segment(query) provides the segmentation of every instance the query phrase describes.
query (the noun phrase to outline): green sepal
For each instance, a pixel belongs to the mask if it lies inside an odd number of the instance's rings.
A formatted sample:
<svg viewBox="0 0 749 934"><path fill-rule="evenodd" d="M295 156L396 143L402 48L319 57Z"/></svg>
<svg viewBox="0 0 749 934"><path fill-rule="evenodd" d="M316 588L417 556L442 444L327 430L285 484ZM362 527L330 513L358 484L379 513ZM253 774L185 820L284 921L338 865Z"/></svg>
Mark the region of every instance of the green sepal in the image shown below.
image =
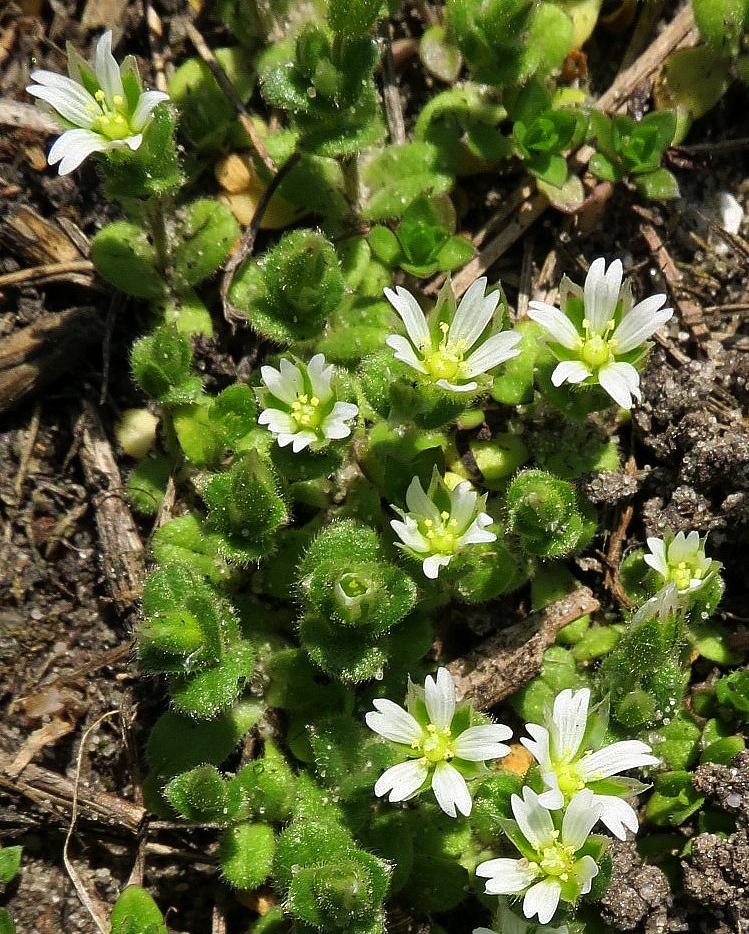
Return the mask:
<svg viewBox="0 0 749 934"><path fill-rule="evenodd" d="M166 785L163 794L167 800L181 816L190 821L202 823L214 823L224 827L235 818L242 800L237 789L231 787L215 766L206 764L176 776Z"/></svg>
<svg viewBox="0 0 749 934"><path fill-rule="evenodd" d="M172 283L176 292L183 292L215 273L226 259L240 232L239 224L227 207L212 199L199 199L178 211L174 233L176 244L172 254L173 272Z"/></svg>
<svg viewBox="0 0 749 934"><path fill-rule="evenodd" d="M271 872L275 853L275 835L272 827L264 823L241 823L224 831L219 844L219 862L222 875L225 881L235 889L250 890L257 888L267 879Z"/></svg>
<svg viewBox="0 0 749 934"><path fill-rule="evenodd" d="M128 885L119 896L112 910L110 918L110 934L167 934L167 928L162 914L152 897L142 887L135 885Z"/></svg>
<svg viewBox="0 0 749 934"><path fill-rule="evenodd" d="M23 846L0 846L0 881L7 885L14 879L18 872L22 856Z"/></svg>
<svg viewBox="0 0 749 934"><path fill-rule="evenodd" d="M245 688L252 674L256 655L255 646L247 642L239 642L225 649L220 661L220 665L190 676L173 675L169 686L172 703L175 709L182 714L204 720L212 719L232 705Z"/></svg>
<svg viewBox="0 0 749 934"><path fill-rule="evenodd" d="M692 784L693 774L685 771L671 771L656 777L653 791L646 808L646 817L652 823L658 826L677 826L683 823L704 805L705 797L698 792Z"/></svg>
<svg viewBox="0 0 749 934"><path fill-rule="evenodd" d="M128 221L116 221L107 225L92 238L90 249L91 259L102 278L126 294L139 298L158 299L165 294L167 286L163 277L157 268L158 263L155 251L143 227Z"/></svg>
<svg viewBox="0 0 749 934"><path fill-rule="evenodd" d="M118 149L103 156L104 191L109 200L128 203L135 199L161 199L180 188L185 180L180 166L174 137L177 120L176 110L167 102L162 102L153 110L151 119L143 133L142 143L135 152L125 149Z"/></svg>

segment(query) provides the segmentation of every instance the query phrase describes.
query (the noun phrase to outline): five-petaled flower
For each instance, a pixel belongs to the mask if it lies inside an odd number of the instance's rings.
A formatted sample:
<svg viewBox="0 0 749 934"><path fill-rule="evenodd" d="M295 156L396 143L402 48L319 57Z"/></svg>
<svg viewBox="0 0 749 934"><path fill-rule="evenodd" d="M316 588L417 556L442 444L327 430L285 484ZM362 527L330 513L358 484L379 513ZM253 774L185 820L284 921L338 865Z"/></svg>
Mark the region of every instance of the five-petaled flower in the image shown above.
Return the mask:
<svg viewBox="0 0 749 934"><path fill-rule="evenodd" d="M395 351L395 357L419 373L423 381L448 392L457 393L473 392L479 388L479 378L504 362L519 354L520 335L512 331L497 332L490 326L500 298L498 290L485 296L487 278L483 277L474 282L466 292L456 310L456 301L449 281L443 288L429 322L412 294L400 286L394 291L388 288L383 291L403 321L408 337L394 334L388 336L385 343Z"/></svg>
<svg viewBox="0 0 749 934"><path fill-rule="evenodd" d="M651 747L639 740L620 741L594 751L588 746L593 733L603 734L607 720L588 716L590 693L588 687L577 691L563 690L556 697L551 715L546 717L546 725L527 724L526 728L533 739L522 738L521 742L537 759L546 789L539 797L540 805L553 810L561 808L583 789L594 791L594 801L600 808L600 819L611 832L620 839L625 839L625 827L636 833L638 827L637 814L623 797L639 789L639 783L624 778L610 779L622 771L658 765L660 761L651 754ZM620 790L621 794L596 794L596 783L606 780L607 792Z"/></svg>
<svg viewBox="0 0 749 934"><path fill-rule="evenodd" d="M650 346L648 339L672 317L673 309L661 307L667 299L664 294L654 295L634 305L630 280L622 281L622 263L617 258L606 271L604 258L598 258L591 265L582 289L564 276L560 288L560 309L541 301L530 301L528 315L548 332L550 348L559 361L551 376L552 384L558 387L564 383L600 386L621 408L630 409L634 398L640 400L639 374L636 365L643 360Z"/></svg>
<svg viewBox="0 0 749 934"><path fill-rule="evenodd" d="M98 39L93 65L86 62L72 48L68 48L68 69L70 77L43 70L33 71L30 76L35 83L25 88L29 93L48 104L66 129L53 145L47 158L51 166L59 162L59 175L66 175L75 169L92 153L126 149L137 151L143 140L143 132L152 118L154 108L169 96L161 91L143 91L135 59L129 55L120 67L112 54L112 33L108 30Z"/></svg>
<svg viewBox="0 0 749 934"><path fill-rule="evenodd" d="M391 504L392 508L401 515L402 520L391 520L391 526L401 540L400 547L417 560L421 560L424 574L428 579L436 579L441 567L448 565L451 560L471 545L494 542L498 536L488 528L494 521L483 509L487 495L480 496L471 486L469 481L461 481L451 490L435 468L426 493L418 477L413 478L406 493L407 513Z"/></svg>
<svg viewBox="0 0 749 934"><path fill-rule="evenodd" d="M486 772L484 761L503 757L511 751L502 741L511 737L513 731L505 725L486 723L472 726L470 705L456 703L455 685L447 669L439 667L435 678L427 676L423 690L410 682L406 710L385 698L373 700L375 711L367 712L365 719L370 729L397 745L408 759L386 770L375 784L374 790L377 797L387 795L390 802L409 800L430 785L442 810L451 817L456 817L458 811L468 817L473 803L465 780Z"/></svg>
<svg viewBox="0 0 749 934"><path fill-rule="evenodd" d="M352 403L337 401L332 382L334 366L325 367L324 354L315 354L305 367L281 358L279 370L267 365L261 366L261 376L264 387L258 390L260 401L265 407L258 419L259 424L267 426L281 447L291 444L293 452L297 453L308 447L313 451L320 450L331 441L348 437L352 430L347 423L358 416L358 407Z"/></svg>
<svg viewBox="0 0 749 934"><path fill-rule="evenodd" d="M600 870L597 861L591 853L602 854L602 844L589 839L590 830L600 817L600 807L591 791L585 790L578 792L565 809L560 828L556 826L551 812L540 803L539 796L528 786L524 786L522 798L512 795L511 804L515 820L501 820L505 832L522 855L521 859L497 858L479 864L475 874L487 879L485 890L487 894L506 895L523 895L523 913L528 919L538 915L539 923L546 924L551 920L561 900L574 906L580 897L590 892L593 880Z"/></svg>
<svg viewBox="0 0 749 934"><path fill-rule="evenodd" d="M686 537L683 531L673 535L668 535L663 539L650 537L646 540L651 553L644 555L644 561L663 578L664 585L673 581L679 594L685 594L701 588L720 569L720 563L707 557L705 553L706 536L701 539L697 531L692 530Z"/></svg>

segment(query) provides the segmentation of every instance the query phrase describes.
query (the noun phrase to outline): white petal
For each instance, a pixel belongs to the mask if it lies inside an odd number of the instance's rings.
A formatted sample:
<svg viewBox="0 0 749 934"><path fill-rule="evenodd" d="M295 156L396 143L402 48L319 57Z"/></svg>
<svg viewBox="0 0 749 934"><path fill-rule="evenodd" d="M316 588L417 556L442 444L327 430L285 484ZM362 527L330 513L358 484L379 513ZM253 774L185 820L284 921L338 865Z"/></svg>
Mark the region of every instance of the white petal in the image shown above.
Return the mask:
<svg viewBox="0 0 749 934"><path fill-rule="evenodd" d="M602 367L598 373L598 381L601 386L614 400L622 409L629 410L632 406L632 397L639 400L641 396L639 388L639 375L634 366L625 362L615 362Z"/></svg>
<svg viewBox="0 0 749 934"><path fill-rule="evenodd" d="M385 344L395 351L395 358L423 374L428 374L427 370L417 356L411 343L403 336L394 334L387 336Z"/></svg>
<svg viewBox="0 0 749 934"><path fill-rule="evenodd" d="M573 873L580 887L580 894L584 895L591 891L592 884L592 880L598 875L599 869L598 865L590 855L586 855L576 862L573 867Z"/></svg>
<svg viewBox="0 0 749 934"><path fill-rule="evenodd" d="M326 402L332 397L331 382L334 370L334 366L330 365L326 368L324 355L320 353L313 356L307 365L307 374L309 378L313 396L314 395L322 402Z"/></svg>
<svg viewBox="0 0 749 934"><path fill-rule="evenodd" d="M561 691L555 699L550 727L552 759L555 763L571 761L578 751L586 730L590 693L587 687L574 692L569 689Z"/></svg>
<svg viewBox="0 0 749 934"><path fill-rule="evenodd" d="M595 795L596 800L602 807L600 819L612 834L622 841L626 839L625 827L636 835L639 827L637 815L633 807L624 799L609 795Z"/></svg>
<svg viewBox="0 0 749 934"><path fill-rule="evenodd" d="M347 437L351 434L351 427L345 422L355 417L358 413L358 407L354 405L346 403L336 403L333 409L320 426L320 429L326 439L341 439Z"/></svg>
<svg viewBox="0 0 749 934"><path fill-rule="evenodd" d="M295 435L298 430L298 425L295 419L288 413L282 410L273 408L263 409L258 418L258 424L267 426L270 431L277 434Z"/></svg>
<svg viewBox="0 0 749 934"><path fill-rule="evenodd" d="M528 785L522 788L523 799L514 793L511 798L511 803L514 816L520 830L531 845L538 850L553 843L555 836L555 831L550 812L539 803L538 796Z"/></svg>
<svg viewBox="0 0 749 934"><path fill-rule="evenodd" d="M479 864L475 870L476 876L489 879L484 886L487 894L499 895L520 893L533 883L538 876L539 872L537 868L531 868L528 859L497 858Z"/></svg>
<svg viewBox="0 0 749 934"><path fill-rule="evenodd" d="M490 724L470 727L458 736L452 746L457 757L469 761L485 761L491 759L501 758L509 754L510 748L501 741L512 737L512 731L508 726L500 724Z"/></svg>
<svg viewBox="0 0 749 934"><path fill-rule="evenodd" d="M414 347L420 349L431 349L431 339L424 314L414 296L404 288L398 286L395 291L385 287L384 293L403 321L408 335Z"/></svg>
<svg viewBox="0 0 749 934"><path fill-rule="evenodd" d="M59 162L59 172L60 176L68 174L75 169L91 154L95 152L105 152L109 147L107 141L92 131L84 129L73 129L65 132L55 142L51 148L48 157L49 164L54 165Z"/></svg>
<svg viewBox="0 0 749 934"><path fill-rule="evenodd" d="M394 702L384 698L378 698L372 702L377 711L370 711L365 716L365 720L370 729L389 740L409 746L413 743L420 743L424 731L412 715Z"/></svg>
<svg viewBox="0 0 749 934"><path fill-rule="evenodd" d="M153 110L157 105L163 101L169 100L169 95L163 92L157 91L147 91L142 93L133 112L130 119L130 123L133 128L137 130L142 130L150 118Z"/></svg>
<svg viewBox="0 0 749 934"><path fill-rule="evenodd" d="M309 431L300 431L293 435L291 439L293 453L298 453L305 448L308 447L318 441L317 435L313 432ZM281 440L281 435L277 440L278 444L282 447Z"/></svg>
<svg viewBox="0 0 749 934"><path fill-rule="evenodd" d="M622 320L612 336L617 341L616 348L616 354L625 353L638 347L644 343L664 324L673 316L673 309L667 308L657 311L666 300L665 294L658 294L642 301L631 310Z"/></svg>
<svg viewBox="0 0 749 934"><path fill-rule="evenodd" d="M520 354L520 349L517 345L522 341L521 335L511 331L505 331L491 336L472 353L464 362L461 371L466 377L472 377L489 371L506 361Z"/></svg>
<svg viewBox="0 0 749 934"><path fill-rule="evenodd" d="M374 787L374 792L377 797L381 797L389 793L388 800L392 802L407 800L415 795L427 780L429 772L425 759L414 759L399 764L387 769L377 781Z"/></svg>
<svg viewBox="0 0 749 934"><path fill-rule="evenodd" d="M113 148L123 148L126 146L135 152L141 146L143 138L143 134L139 133L121 140L116 140L112 141Z"/></svg>
<svg viewBox="0 0 749 934"><path fill-rule="evenodd" d="M297 396L303 392L303 382L301 374L298 368L284 359L281 363L281 369L279 370L267 365L261 367L261 377L262 381L273 396L289 405L293 404L297 400Z"/></svg>
<svg viewBox="0 0 749 934"><path fill-rule="evenodd" d="M617 742L583 757L577 765L577 772L584 781L595 781L629 770L658 765L660 760L651 754L651 748L647 743L637 740L626 740Z"/></svg>
<svg viewBox="0 0 749 934"><path fill-rule="evenodd" d="M578 384L589 378L592 374L591 370L581 361L563 361L559 362L552 374L551 381L554 386L558 387L565 382L572 384Z"/></svg>
<svg viewBox="0 0 749 934"><path fill-rule="evenodd" d="M698 557L700 550L700 541L699 534L696 530L692 530L687 537L682 530L678 533L669 544L668 555L670 563L677 564L683 561L693 561Z"/></svg>
<svg viewBox="0 0 749 934"><path fill-rule="evenodd" d="M442 520L439 511L437 507L424 490L418 477L414 475L406 493L406 503L410 512L422 519L430 519L436 524L440 524Z"/></svg>
<svg viewBox="0 0 749 934"><path fill-rule="evenodd" d="M411 517L406 517L405 521L395 520L390 520L390 525L400 539L406 547L420 554L425 554L430 552L431 548L430 544L418 529L418 524Z"/></svg>
<svg viewBox="0 0 749 934"><path fill-rule="evenodd" d="M564 803L564 798L559 787L557 772L543 772L542 776L547 790L543 791L538 798L540 804L545 808L549 810L557 810L563 807Z"/></svg>
<svg viewBox="0 0 749 934"><path fill-rule="evenodd" d="M475 513L478 496L477 492L473 490L469 481L461 481L450 493L450 520L455 522L455 528L460 531L466 528L470 523Z"/></svg>
<svg viewBox="0 0 749 934"><path fill-rule="evenodd" d="M596 801L596 795L587 788L576 793L567 806L563 817L561 838L564 844L570 846L575 850L579 850L584 844L588 837L592 828L601 816L602 805Z"/></svg>
<svg viewBox="0 0 749 934"><path fill-rule="evenodd" d="M523 913L527 919L537 915L541 924L547 924L553 916L557 908L560 899L561 891L561 884L554 879L548 878L537 883L529 889L524 898L523 905Z"/></svg>
<svg viewBox="0 0 749 934"><path fill-rule="evenodd" d="M668 563L666 555L666 551L665 542L661 539L650 536L647 540L648 547L650 548L651 554L644 554L644 561L652 568L664 577L668 576Z"/></svg>
<svg viewBox="0 0 749 934"><path fill-rule="evenodd" d="M425 692L425 703L430 722L440 730L449 729L455 712L456 702L454 681L446 668L441 667L437 670L436 677L426 676L424 688Z"/></svg>
<svg viewBox="0 0 749 934"><path fill-rule="evenodd" d="M584 286L584 301L585 317L589 322L591 332L595 334L604 334L609 321L614 317L622 282L623 268L620 260L614 260L605 272L605 259L599 258L590 266Z"/></svg>
<svg viewBox="0 0 749 934"><path fill-rule="evenodd" d="M521 738L520 743L527 748L536 759L543 770L547 771L552 769L550 754L550 739L548 731L542 726L535 724L526 724L526 729L533 739Z"/></svg>
<svg viewBox="0 0 749 934"><path fill-rule="evenodd" d="M493 532L488 530L487 526L493 524L492 518L485 513L480 513L465 532L455 541L459 547L471 544L488 543L493 542L497 540L497 535Z"/></svg>
<svg viewBox="0 0 749 934"><path fill-rule="evenodd" d="M466 784L465 780L458 770L448 763L442 762L437 765L432 780L432 790L441 809L450 817L457 817L456 809L466 817L470 815L472 807L472 800Z"/></svg>
<svg viewBox="0 0 749 934"><path fill-rule="evenodd" d="M462 298L449 327L447 345L449 351L461 341L463 350L470 348L478 339L489 323L499 302L500 292L496 291L485 297L487 277L481 277L470 286Z"/></svg>
<svg viewBox="0 0 749 934"><path fill-rule="evenodd" d="M478 383L474 381L467 383L458 384L452 383L445 379L442 378L435 381L435 385L444 390L450 392L465 393L475 391L478 387Z"/></svg>
<svg viewBox="0 0 749 934"><path fill-rule="evenodd" d="M90 129L94 121L103 112L94 97L79 84L68 77L45 71L34 71L30 77L40 83L25 88L32 95L46 102L66 120L78 127Z"/></svg>
<svg viewBox="0 0 749 934"><path fill-rule="evenodd" d="M556 342L568 349L574 349L580 336L571 321L557 308L547 303L533 300L529 304L528 317L545 328Z"/></svg>
<svg viewBox="0 0 749 934"><path fill-rule="evenodd" d="M124 90L119 66L111 51L112 41L112 30L107 30L100 38L95 49L94 66L96 77L105 95L107 102L112 106L115 95L124 98Z"/></svg>
<svg viewBox="0 0 749 934"><path fill-rule="evenodd" d="M434 554L424 559L422 563L423 572L426 577L431 580L437 579L440 568L449 564L453 556L451 555Z"/></svg>

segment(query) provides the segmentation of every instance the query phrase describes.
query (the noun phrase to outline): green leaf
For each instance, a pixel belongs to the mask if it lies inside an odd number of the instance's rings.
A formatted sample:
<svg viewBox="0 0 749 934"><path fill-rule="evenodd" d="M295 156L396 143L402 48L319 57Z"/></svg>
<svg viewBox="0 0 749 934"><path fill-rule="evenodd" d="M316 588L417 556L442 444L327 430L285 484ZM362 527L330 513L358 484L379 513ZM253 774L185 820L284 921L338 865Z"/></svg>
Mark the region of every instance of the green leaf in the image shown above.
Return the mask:
<svg viewBox="0 0 749 934"><path fill-rule="evenodd" d="M220 841L219 860L222 876L232 887L242 890L251 890L260 886L271 873L275 851L275 835L272 827L263 823L242 823L230 828L224 832Z"/></svg>
<svg viewBox="0 0 749 934"><path fill-rule="evenodd" d="M697 792L692 783L693 774L685 771L674 771L657 776L654 783L654 789L646 808L647 819L658 826L677 826L681 824L702 807L705 797Z"/></svg>
<svg viewBox="0 0 749 934"><path fill-rule="evenodd" d="M0 846L0 881L7 884L13 880L17 874L19 869L22 856L23 846Z"/></svg>
<svg viewBox="0 0 749 934"><path fill-rule="evenodd" d="M236 570L228 565L219 555L219 535L206 532L200 519L193 514L174 518L156 530L151 541L154 558L161 564L181 563L189 566L216 585L231 583L236 576Z"/></svg>
<svg viewBox="0 0 749 934"><path fill-rule="evenodd" d="M203 720L211 720L231 706L245 688L253 671L256 652L252 643L240 642L226 649L219 666L188 677L176 677L169 687L174 707L181 714Z"/></svg>
<svg viewBox="0 0 749 934"><path fill-rule="evenodd" d="M173 252L174 275L173 284L177 292L185 291L216 272L227 257L240 232L238 223L227 207L211 199L200 199L189 205L179 214L175 232L177 244Z"/></svg>
<svg viewBox="0 0 749 934"><path fill-rule="evenodd" d="M589 168L593 175L603 180L613 183L621 180L622 172L605 156L601 152L596 152L591 157L589 164Z"/></svg>
<svg viewBox="0 0 749 934"><path fill-rule="evenodd" d="M370 231L368 237L369 244L375 256L388 266L391 267L398 265L403 256L402 249L397 237L389 228L382 226L374 226Z"/></svg>
<svg viewBox="0 0 749 934"><path fill-rule="evenodd" d="M537 178L537 189L544 194L555 208L565 213L574 213L582 207L585 199L585 194L582 182L577 175L569 175L561 186L550 184L541 178Z"/></svg>
<svg viewBox="0 0 749 934"><path fill-rule="evenodd" d="M176 408L173 417L174 429L181 448L184 453L196 467L217 466L224 449L221 439L212 427L208 408L204 405L182 405Z"/></svg>
<svg viewBox="0 0 749 934"><path fill-rule="evenodd" d="M188 820L204 823L215 823L223 827L235 818L241 804L239 790L229 784L214 765L201 765L194 769L176 776L168 783L164 790L164 796L180 815Z"/></svg>
<svg viewBox="0 0 749 934"><path fill-rule="evenodd" d="M633 180L638 192L645 197L655 200L668 200L679 197L680 192L677 181L671 172L664 168L659 168L651 172L635 176Z"/></svg>
<svg viewBox="0 0 749 934"><path fill-rule="evenodd" d="M419 45L419 55L422 63L429 72L443 82L451 84L458 78L462 64L462 58L457 48L451 40L444 26L438 23L427 28L421 38Z"/></svg>
<svg viewBox="0 0 749 934"><path fill-rule="evenodd" d="M413 142L384 148L364 169L362 175L370 193L361 213L365 220L373 221L401 217L410 203L421 194L437 195L448 192L453 185L453 176L444 168L438 148L424 142Z"/></svg>
<svg viewBox="0 0 749 934"><path fill-rule="evenodd" d="M381 0L329 0L328 9L328 21L333 31L349 38L357 38L369 35L376 21L382 4Z"/></svg>
<svg viewBox="0 0 749 934"><path fill-rule="evenodd" d="M126 294L139 298L158 299L165 293L166 283L157 269L157 260L154 248L148 239L146 231L141 227L128 221L116 221L106 226L94 236L91 242L91 258L99 274L108 282Z"/></svg>
<svg viewBox="0 0 749 934"><path fill-rule="evenodd" d="M144 515L156 515L163 499L172 468L172 459L166 456L158 456L148 455L133 471L128 479L126 487L126 495L133 509Z"/></svg>
<svg viewBox="0 0 749 934"><path fill-rule="evenodd" d="M475 248L471 242L462 236L456 235L449 239L439 251L437 255L437 259L438 269L442 272L451 272L459 268L472 260L476 254Z"/></svg>
<svg viewBox="0 0 749 934"><path fill-rule="evenodd" d="M16 927L12 918L5 908L0 908L0 934L16 934Z"/></svg>
<svg viewBox="0 0 749 934"><path fill-rule="evenodd" d="M167 934L167 928L163 916L151 896L142 887L135 885L130 885L120 895L112 911L110 920L111 926L111 934Z"/></svg>

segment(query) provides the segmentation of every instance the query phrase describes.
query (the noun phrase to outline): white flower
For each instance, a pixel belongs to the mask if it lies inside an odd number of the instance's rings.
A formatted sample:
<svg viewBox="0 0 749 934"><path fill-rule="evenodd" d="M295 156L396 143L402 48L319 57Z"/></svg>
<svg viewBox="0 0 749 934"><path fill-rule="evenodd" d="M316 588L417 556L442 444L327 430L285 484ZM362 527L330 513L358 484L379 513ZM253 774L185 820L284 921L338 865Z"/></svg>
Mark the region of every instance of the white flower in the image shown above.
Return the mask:
<svg viewBox="0 0 749 934"><path fill-rule="evenodd" d="M436 579L441 567L448 565L453 558L471 544L490 543L497 539L496 533L487 530L494 520L482 510L487 499L472 489L469 481L461 481L451 491L435 468L428 490L425 492L418 477L413 477L406 494L407 513L391 504L391 508L400 514L403 520L391 520L391 526L401 541L400 546L409 554L422 562L423 572L428 579Z"/></svg>
<svg viewBox="0 0 749 934"><path fill-rule="evenodd" d="M93 65L88 64L69 46L69 77L44 70L33 71L30 76L35 83L25 89L50 106L66 130L53 144L48 157L50 165L59 164L59 175L65 175L77 168L90 154L126 148L135 152L142 143L144 130L151 119L154 108L163 101L168 100L168 95L158 91L143 91L134 57L128 56L120 67L111 52L112 34L108 29L97 42Z"/></svg>
<svg viewBox="0 0 749 934"><path fill-rule="evenodd" d="M393 334L387 337L386 344L395 351L395 357L421 374L424 381L450 392L460 393L471 392L479 388L478 377L519 354L520 335L510 331L492 333L490 323L501 297L497 290L485 296L487 278L482 276L469 287L456 310L454 297L449 281L441 292L429 324L414 296L402 287L383 291L403 321L408 337Z"/></svg>
<svg viewBox="0 0 749 934"><path fill-rule="evenodd" d="M552 384L557 387L566 382L573 384L600 385L619 406L630 410L634 398L640 401L639 374L635 365L643 359L649 347L648 340L673 314L672 308L661 308L667 297L663 294L653 295L634 306L630 281L622 282L623 270L621 260L614 260L606 271L604 258L598 258L590 265L583 290L564 276L560 289L561 310L544 302L534 300L529 303L529 317L544 327L551 337L551 349L560 361L552 373Z"/></svg>
<svg viewBox="0 0 749 934"><path fill-rule="evenodd" d="M665 583L673 582L679 594L692 592L702 587L720 568L720 563L707 557L705 553L706 537L701 540L698 532L693 530L686 537L683 531L674 535L667 535L664 540L652 536L646 540L651 553L643 555L645 562L661 576Z"/></svg>
<svg viewBox="0 0 749 934"><path fill-rule="evenodd" d="M506 898L498 898L499 906L494 924L495 930L481 927L473 930L472 934L569 934L569 927L565 924L553 927L549 925L536 923L520 917L512 911Z"/></svg>
<svg viewBox="0 0 749 934"><path fill-rule="evenodd" d="M503 821L506 832L523 855L521 859L499 858L481 863L476 870L477 875L488 879L484 888L487 894L504 895L524 894L523 911L526 918L537 916L541 924L548 924L562 900L574 905L580 896L588 893L599 870L596 860L588 853L578 855L588 842L590 832L600 815L600 806L595 800L592 792L583 789L574 796L565 810L560 829L556 827L551 814L540 802L539 797L530 787L524 786L522 799L517 795L512 795L511 804L516 821Z"/></svg>
<svg viewBox="0 0 749 934"><path fill-rule="evenodd" d="M564 690L557 695L551 716L546 718L546 726L528 724L526 728L533 739L522 738L521 742L538 761L547 790L538 797L543 806L552 809L560 808L582 789L601 781L626 770L658 765L660 761L651 754L651 747L644 742L637 740L620 741L594 751L584 742L590 734L588 719L590 689L584 688L577 691ZM625 839L625 827L636 833L638 826L636 811L622 797L615 794L595 794L594 799L601 809L600 819L610 831L620 839ZM622 795L632 794L633 785L625 779L619 779Z"/></svg>
<svg viewBox="0 0 749 934"><path fill-rule="evenodd" d="M291 444L293 452L297 453L308 447L313 451L321 450L329 441L349 437L351 429L347 423L358 416L358 408L355 404L337 401L331 385L334 368L331 364L326 368L323 354L315 354L304 368L281 358L279 370L271 366L261 366L261 376L265 389L259 390L260 402L266 406L258 418L259 424L267 426L281 447Z"/></svg>
<svg viewBox="0 0 749 934"><path fill-rule="evenodd" d="M504 757L511 750L501 741L510 738L512 731L507 726L495 724L470 725L470 707L456 704L455 685L447 669L439 668L435 678L427 676L423 690L410 683L406 710L387 699L374 699L373 704L376 709L367 713L365 719L370 729L397 745L410 758L386 770L375 784L374 792L377 797L387 795L390 802L408 800L430 785L440 807L449 816L456 817L458 811L468 817L472 808L472 801L465 779L476 777L484 771L483 763L487 760Z"/></svg>

